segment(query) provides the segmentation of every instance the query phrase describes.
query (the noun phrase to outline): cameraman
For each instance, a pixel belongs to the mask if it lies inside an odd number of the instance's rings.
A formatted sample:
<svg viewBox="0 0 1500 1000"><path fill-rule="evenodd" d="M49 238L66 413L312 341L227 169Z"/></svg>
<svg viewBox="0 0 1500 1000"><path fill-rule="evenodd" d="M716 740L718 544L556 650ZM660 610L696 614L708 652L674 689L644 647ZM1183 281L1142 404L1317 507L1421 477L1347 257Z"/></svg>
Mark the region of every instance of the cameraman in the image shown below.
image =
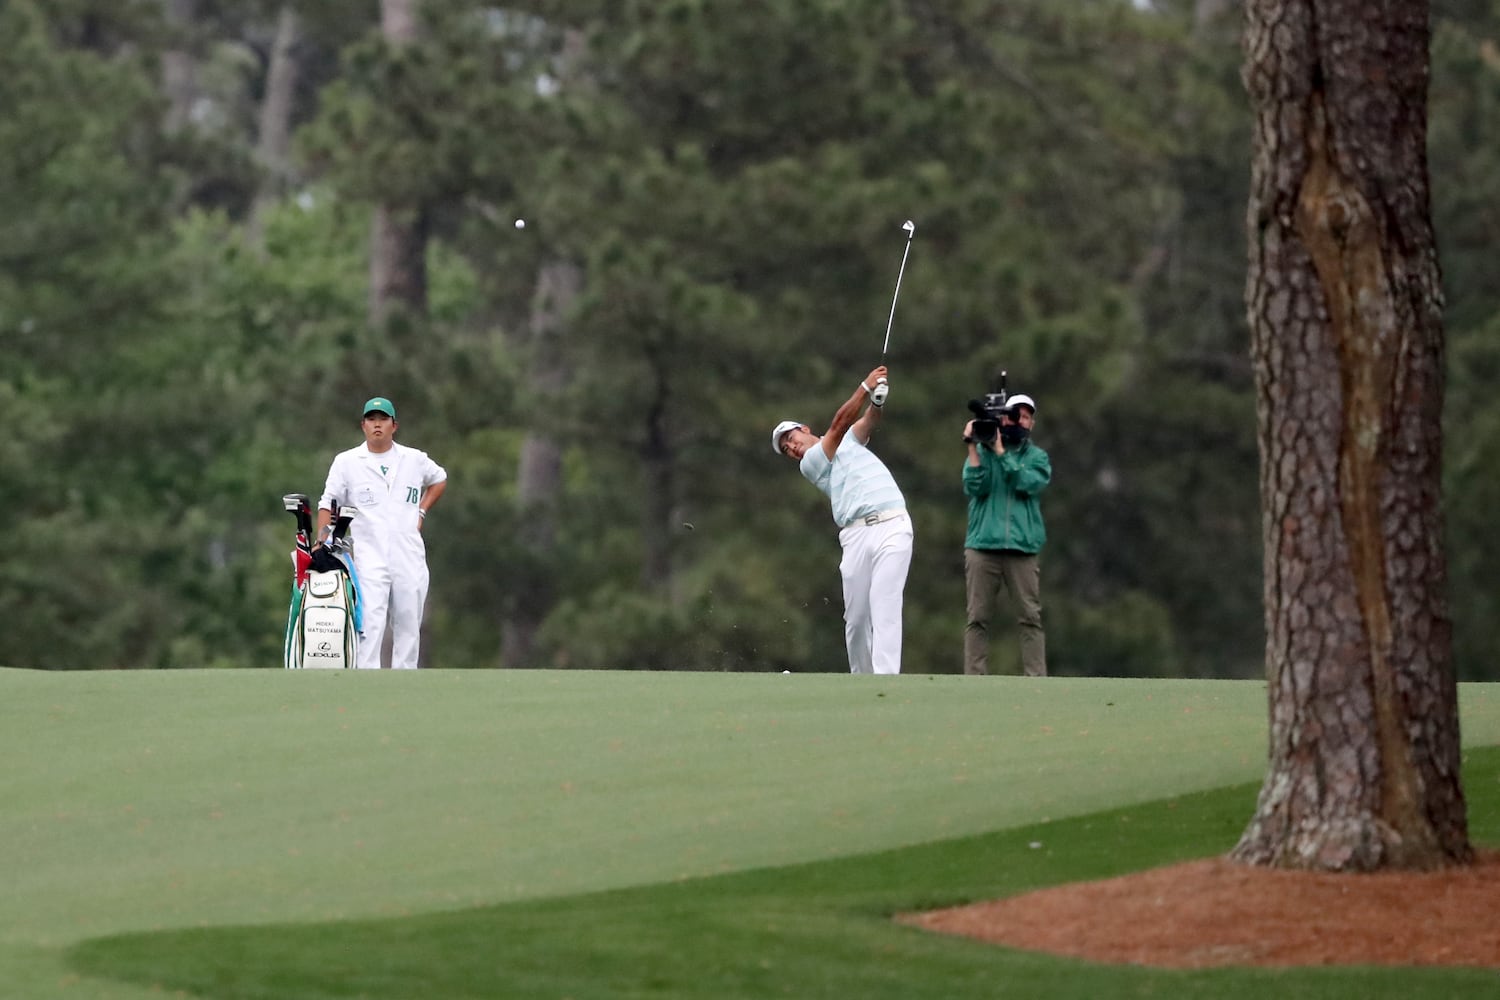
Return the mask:
<svg viewBox="0 0 1500 1000"><path fill-rule="evenodd" d="M966 621L964 637L964 673L978 675L988 674L988 629L997 590L1005 589L1019 609L1021 663L1025 676L1046 677L1045 637L1041 620L1039 553L1047 539L1038 498L1052 479L1048 454L1029 439L1035 420L1036 405L1029 395L1012 395L993 419L971 419L963 428L968 457L963 470L963 487L968 500L968 526L965 543Z"/></svg>

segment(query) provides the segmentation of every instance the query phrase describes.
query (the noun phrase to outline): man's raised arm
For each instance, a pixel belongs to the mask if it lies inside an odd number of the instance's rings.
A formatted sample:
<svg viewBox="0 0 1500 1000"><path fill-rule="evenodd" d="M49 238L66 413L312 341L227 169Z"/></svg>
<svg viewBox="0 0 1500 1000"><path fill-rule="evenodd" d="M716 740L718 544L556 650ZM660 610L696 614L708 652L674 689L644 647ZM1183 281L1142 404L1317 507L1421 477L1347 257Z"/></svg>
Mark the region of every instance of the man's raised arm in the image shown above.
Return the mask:
<svg viewBox="0 0 1500 1000"><path fill-rule="evenodd" d="M830 426L821 439L821 446L827 458L832 461L845 434L860 420L871 393L879 380L887 377L887 368L882 365L872 370L865 380L836 412ZM861 439L861 443L868 440L868 429Z"/></svg>

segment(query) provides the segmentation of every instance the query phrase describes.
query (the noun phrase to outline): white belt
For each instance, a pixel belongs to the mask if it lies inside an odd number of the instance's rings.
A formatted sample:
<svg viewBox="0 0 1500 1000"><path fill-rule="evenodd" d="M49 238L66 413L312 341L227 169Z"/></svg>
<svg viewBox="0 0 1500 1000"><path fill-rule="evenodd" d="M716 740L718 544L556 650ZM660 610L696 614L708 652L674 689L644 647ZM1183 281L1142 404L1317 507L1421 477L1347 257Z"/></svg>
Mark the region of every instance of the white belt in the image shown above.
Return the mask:
<svg viewBox="0 0 1500 1000"><path fill-rule="evenodd" d="M896 508L879 511L858 517L844 527L871 526L906 516L907 511L903 508Z"/></svg>

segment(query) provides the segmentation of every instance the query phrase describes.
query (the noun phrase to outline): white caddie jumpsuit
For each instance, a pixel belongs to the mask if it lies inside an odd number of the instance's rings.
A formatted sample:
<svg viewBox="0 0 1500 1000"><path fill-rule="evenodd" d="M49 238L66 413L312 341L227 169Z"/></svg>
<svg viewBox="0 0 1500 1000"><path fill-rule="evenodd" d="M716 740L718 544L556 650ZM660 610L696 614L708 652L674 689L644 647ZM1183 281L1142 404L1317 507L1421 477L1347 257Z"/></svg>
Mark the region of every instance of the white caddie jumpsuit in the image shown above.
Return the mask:
<svg viewBox="0 0 1500 1000"><path fill-rule="evenodd" d="M416 669L418 661L420 628L429 582L418 505L425 488L446 480L446 471L422 451L393 442L390 450L374 455L364 443L334 457L319 507L331 510L333 500L360 511L351 524L352 550L362 603L362 629L355 661L359 669L377 669L388 616L393 635L392 669Z"/></svg>

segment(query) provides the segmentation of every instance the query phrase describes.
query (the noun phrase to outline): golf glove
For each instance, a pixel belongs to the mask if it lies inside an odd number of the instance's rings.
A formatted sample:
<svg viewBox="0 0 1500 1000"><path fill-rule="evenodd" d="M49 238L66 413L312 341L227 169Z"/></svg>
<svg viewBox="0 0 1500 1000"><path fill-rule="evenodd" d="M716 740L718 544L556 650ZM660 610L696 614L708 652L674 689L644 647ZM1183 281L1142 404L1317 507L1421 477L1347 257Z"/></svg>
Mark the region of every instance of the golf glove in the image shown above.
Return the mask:
<svg viewBox="0 0 1500 1000"><path fill-rule="evenodd" d="M882 378L877 380L876 386L870 393L870 400L872 404L877 407L882 407L888 398L889 387L886 379Z"/></svg>

